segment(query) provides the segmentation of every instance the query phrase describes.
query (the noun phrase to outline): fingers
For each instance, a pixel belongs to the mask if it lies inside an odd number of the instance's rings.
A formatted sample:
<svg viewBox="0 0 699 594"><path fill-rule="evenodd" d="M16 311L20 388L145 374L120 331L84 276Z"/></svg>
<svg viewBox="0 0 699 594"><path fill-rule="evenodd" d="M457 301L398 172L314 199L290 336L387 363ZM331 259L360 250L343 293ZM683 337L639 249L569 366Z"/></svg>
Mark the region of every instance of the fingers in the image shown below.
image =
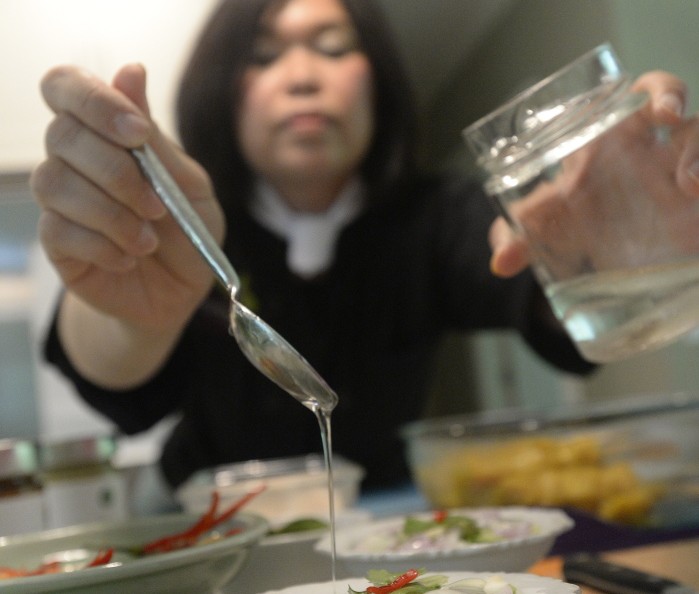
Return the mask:
<svg viewBox="0 0 699 594"><path fill-rule="evenodd" d="M117 89L126 95L146 116L150 117L150 112L146 95L146 72L143 66L139 64L132 64L122 67L115 76L112 84L113 88Z"/></svg>
<svg viewBox="0 0 699 594"><path fill-rule="evenodd" d="M46 132L45 143L48 157L32 174L30 182L35 198L45 211L40 236L51 259L77 258L112 271L127 268L133 258L151 254L158 246L158 239L149 221L157 220L166 214L163 205L141 174L136 162L123 147L142 144L156 129L147 119L147 102L145 98L145 73L139 65L123 68L120 74L134 101L129 96L76 68L58 67L49 72L42 81L42 90L47 103L57 113ZM125 129L135 122L131 130ZM85 241L81 247L79 238Z"/></svg>
<svg viewBox="0 0 699 594"><path fill-rule="evenodd" d="M158 246L158 238L150 222L134 214L133 210L114 200L100 188L72 170L62 161L54 159L45 162L38 166L31 178L32 190L43 210L57 214L66 221L102 235L126 254L134 256L143 256L154 252Z"/></svg>
<svg viewBox="0 0 699 594"><path fill-rule="evenodd" d="M216 238L220 239L224 232L223 218L206 172L159 132L157 126L149 120L145 71L140 65L128 65L118 72L111 86L76 68L58 67L49 72L42 81L42 91L47 102L56 114L45 135L47 158L33 173L30 181L35 198L43 209L40 236L47 253L57 266L65 280L67 274L89 274L91 265L109 271L128 270L144 257L156 256L160 263L173 262L182 257L181 248L185 238L173 233L178 228L167 216L167 210L145 177L128 149L148 142L159 155L168 169L211 226Z"/></svg>
<svg viewBox="0 0 699 594"><path fill-rule="evenodd" d="M699 196L699 121L696 117L686 123L683 132L683 139L677 172L677 182L682 190L693 196Z"/></svg>
<svg viewBox="0 0 699 594"><path fill-rule="evenodd" d="M155 127L147 118L147 102L145 96L145 72L141 66L125 66L118 74L138 105L120 90L112 88L92 75L73 67L57 67L47 73L41 85L45 100L57 114L47 131L45 141L48 158L61 160L119 201L128 206L143 218L154 219L164 216L165 212L160 200L145 182L132 158L122 148L141 145L158 132Z"/></svg>
<svg viewBox="0 0 699 594"><path fill-rule="evenodd" d="M633 91L642 91L648 93L650 98L649 108L653 119L658 123L671 125L679 123L683 117L687 101L687 88L685 83L677 77L666 72L658 71L653 71L644 74L637 79L632 87Z"/></svg>
<svg viewBox="0 0 699 594"><path fill-rule="evenodd" d="M489 231L489 240L492 250L492 254L490 264L491 271L494 275L502 277L510 277L517 274L526 268L529 264L528 250L525 241L514 234L506 222L502 217L498 217L494 222Z"/></svg>
<svg viewBox="0 0 699 594"><path fill-rule="evenodd" d="M68 113L94 131L113 143L131 148L139 146L146 142L151 132L151 124L147 118L147 114L125 94L86 72L72 67L60 66L49 71L41 81L41 90L45 101L54 113Z"/></svg>
<svg viewBox="0 0 699 594"><path fill-rule="evenodd" d="M35 172L34 186L45 200L40 201L47 205L50 197L48 192L56 182L44 179L48 176L70 175L72 171L78 173L104 192L145 219L156 219L162 216L164 210L160 201L141 175L136 164L129 154L120 147L106 141L81 124L73 115L62 113L54 118L47 131L45 141L50 167Z"/></svg>
<svg viewBox="0 0 699 594"><path fill-rule="evenodd" d="M117 273L125 273L131 270L137 263L137 259L125 253L103 235L80 226L66 219L55 211L43 211L40 216L38 226L39 237L47 256L56 266L67 285L77 280L84 272L91 265L106 271Z"/></svg>
<svg viewBox="0 0 699 594"><path fill-rule="evenodd" d="M670 125L680 128L672 134L678 142L680 153L676 174L677 182L682 190L694 196L699 196L699 120L695 117L683 120L687 102L688 90L686 84L679 78L666 72L658 71L652 71L640 76L633 86L634 90L641 90L647 92L650 97L650 112L652 120L661 125Z"/></svg>

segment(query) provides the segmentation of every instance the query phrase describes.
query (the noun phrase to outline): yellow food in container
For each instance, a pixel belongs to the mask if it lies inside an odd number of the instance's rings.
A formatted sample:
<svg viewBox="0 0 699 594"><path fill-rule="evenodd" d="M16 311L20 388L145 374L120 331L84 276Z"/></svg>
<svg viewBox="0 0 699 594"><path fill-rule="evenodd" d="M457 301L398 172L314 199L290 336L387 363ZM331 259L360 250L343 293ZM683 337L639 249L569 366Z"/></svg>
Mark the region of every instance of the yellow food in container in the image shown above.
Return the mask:
<svg viewBox="0 0 699 594"><path fill-rule="evenodd" d="M640 480L629 462L605 462L601 441L597 436L590 434L567 437L531 436L450 449L447 454L422 465L416 464L414 469L417 480L426 496L435 506L448 508L470 506L499 505L517 505L573 507L588 511L606 520L628 523L640 523L662 494L663 488Z"/></svg>

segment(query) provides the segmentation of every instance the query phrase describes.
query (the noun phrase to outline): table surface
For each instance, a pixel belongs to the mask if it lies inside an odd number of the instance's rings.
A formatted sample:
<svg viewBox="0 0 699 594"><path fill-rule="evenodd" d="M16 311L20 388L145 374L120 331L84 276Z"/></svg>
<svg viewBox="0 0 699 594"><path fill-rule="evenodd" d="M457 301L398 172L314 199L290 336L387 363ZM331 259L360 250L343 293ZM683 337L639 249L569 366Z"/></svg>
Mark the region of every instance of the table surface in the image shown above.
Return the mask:
<svg viewBox="0 0 699 594"><path fill-rule="evenodd" d="M699 590L699 539L695 538L605 552L600 555L603 559L637 569L675 580ZM549 557L534 565L530 571L536 574L558 578L562 578L562 557ZM583 586L583 594L597 594L597 590L591 587Z"/></svg>

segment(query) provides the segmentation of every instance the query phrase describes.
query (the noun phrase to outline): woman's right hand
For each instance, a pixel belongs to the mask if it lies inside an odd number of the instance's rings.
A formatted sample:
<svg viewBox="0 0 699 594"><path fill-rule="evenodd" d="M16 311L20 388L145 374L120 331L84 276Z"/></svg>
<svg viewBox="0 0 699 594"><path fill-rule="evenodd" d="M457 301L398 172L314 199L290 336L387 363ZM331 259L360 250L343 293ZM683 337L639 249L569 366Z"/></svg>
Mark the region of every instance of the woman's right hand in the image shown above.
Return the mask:
<svg viewBox="0 0 699 594"><path fill-rule="evenodd" d="M41 85L44 99L55 114L45 137L47 157L35 170L31 179L32 190L42 210L39 225L40 240L48 257L55 267L68 291L93 309L132 328L155 333L178 332L211 288L213 276L146 181L133 157L127 150L149 142L216 238L222 242L225 226L221 209L215 198L210 181L203 169L164 136L150 118L145 91L145 70L139 65L127 65L118 72L111 86L75 67L56 67L46 74Z"/></svg>

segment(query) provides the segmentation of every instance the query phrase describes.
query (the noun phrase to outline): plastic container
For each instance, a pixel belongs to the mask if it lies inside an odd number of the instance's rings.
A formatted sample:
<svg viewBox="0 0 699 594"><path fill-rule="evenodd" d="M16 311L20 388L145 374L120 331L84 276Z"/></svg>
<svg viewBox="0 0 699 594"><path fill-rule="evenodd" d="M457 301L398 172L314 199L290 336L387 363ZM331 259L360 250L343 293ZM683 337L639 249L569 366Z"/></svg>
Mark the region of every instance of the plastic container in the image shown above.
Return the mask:
<svg viewBox="0 0 699 594"><path fill-rule="evenodd" d="M39 454L41 477L44 487L45 524L47 528L53 528L93 521L121 520L128 516L128 508L124 482L120 473L113 468L111 461L116 449L116 440L108 436L82 438L40 445Z"/></svg>
<svg viewBox="0 0 699 594"><path fill-rule="evenodd" d="M24 440L5 439L0 441L0 536L7 536L30 532L40 531L43 527L42 492L42 485L37 475L38 469L38 463L36 447L32 441Z"/></svg>
<svg viewBox="0 0 699 594"><path fill-rule="evenodd" d="M176 497L186 511L202 514L210 505L212 491L217 490L221 498L221 506L231 503L263 484L267 488L245 505L245 510L265 517L273 527L301 518L312 518L327 519L329 514L328 479L324 462L321 456L310 456L248 461L201 471L194 475L177 490ZM336 513L353 506L358 496L360 483L365 473L361 467L339 456L334 456L333 469Z"/></svg>
<svg viewBox="0 0 699 594"><path fill-rule="evenodd" d="M494 505L526 505L563 507L588 512L606 521L649 526L681 526L699 524L699 396L684 394L653 394L540 412L513 410L426 420L405 426L403 432L414 480L431 505L446 508Z"/></svg>

